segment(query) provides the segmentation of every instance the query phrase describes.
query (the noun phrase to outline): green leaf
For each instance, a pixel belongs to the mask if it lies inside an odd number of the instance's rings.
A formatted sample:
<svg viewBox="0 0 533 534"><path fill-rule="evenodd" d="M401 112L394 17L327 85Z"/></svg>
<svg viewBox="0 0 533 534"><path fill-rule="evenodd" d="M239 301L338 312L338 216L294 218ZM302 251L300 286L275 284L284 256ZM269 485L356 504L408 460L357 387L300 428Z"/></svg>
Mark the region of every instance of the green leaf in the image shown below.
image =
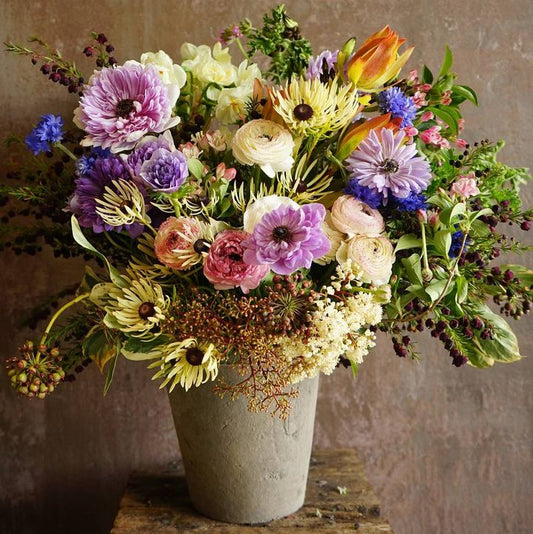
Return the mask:
<svg viewBox="0 0 533 534"><path fill-rule="evenodd" d="M441 107L431 106L426 108L426 111L432 111L433 113L447 124L448 124L453 133L456 134L458 133L458 121L456 117L446 109L446 110Z"/></svg>
<svg viewBox="0 0 533 534"><path fill-rule="evenodd" d="M95 248L85 237L81 229L77 219L74 214L71 218L72 232L73 237L78 244L93 253L103 261L107 267L112 281L120 288L127 287L128 283L120 274L118 270L110 264L106 257Z"/></svg>
<svg viewBox="0 0 533 534"><path fill-rule="evenodd" d="M485 304L480 304L474 308L474 312L481 317L481 319L492 326L492 339L485 340L477 338L482 350L494 360L507 363L516 361L522 358L519 349L517 338L510 326L505 319L491 310Z"/></svg>
<svg viewBox="0 0 533 534"><path fill-rule="evenodd" d="M422 78L421 80L422 84L427 84L425 83L432 84L433 82L433 75L430 69L425 65L424 65L422 69Z"/></svg>
<svg viewBox="0 0 533 534"><path fill-rule="evenodd" d="M457 203L453 207L447 208L442 211L440 215L440 220L444 225L448 226L452 224L454 219L460 215L464 214L466 211L466 207L465 203Z"/></svg>
<svg viewBox="0 0 533 534"><path fill-rule="evenodd" d="M197 159L192 158L188 160L187 159L187 164L189 172L198 180L202 179L203 175L204 165Z"/></svg>
<svg viewBox="0 0 533 534"><path fill-rule="evenodd" d="M452 242L452 236L450 232L446 230L440 230L435 233L431 241L436 250L443 256L447 259L449 252Z"/></svg>
<svg viewBox="0 0 533 534"><path fill-rule="evenodd" d="M133 361L140 361L158 358L161 354L160 347L170 342L170 339L166 336L161 335L154 339L148 341L135 338L128 338L122 348L122 355L126 358Z"/></svg>
<svg viewBox="0 0 533 534"><path fill-rule="evenodd" d="M105 383L104 388L104 396L106 396L110 388L113 379L120 353L121 349L121 343L119 339L116 348L116 352L112 364L108 368L108 372Z"/></svg>
<svg viewBox="0 0 533 534"><path fill-rule="evenodd" d="M419 238L414 234L404 234L398 241L395 248L395 253L396 253L402 250L413 248L419 248L422 246L422 242L420 238Z"/></svg>
<svg viewBox="0 0 533 534"><path fill-rule="evenodd" d="M442 294L446 286L447 280L435 280L435 279L424 288L426 292L430 297L432 302L434 302L438 300Z"/></svg>
<svg viewBox="0 0 533 534"><path fill-rule="evenodd" d="M412 285L408 287L407 286L407 291L413 295L426 302L432 301L431 300L430 296L429 296L421 285Z"/></svg>
<svg viewBox="0 0 533 534"><path fill-rule="evenodd" d="M96 364L101 372L103 372L104 366L115 356L115 347L116 343L108 339L106 332L101 326L95 326L90 331L83 341L82 346L82 351L84 356L93 360Z"/></svg>
<svg viewBox="0 0 533 534"><path fill-rule="evenodd" d="M449 47L446 44L445 51L445 55L444 60L439 73L439 77L440 77L448 73L453 63L453 55Z"/></svg>
<svg viewBox="0 0 533 534"><path fill-rule="evenodd" d="M421 256L418 254L413 254L407 258L402 258L402 264L406 272L408 280L414 285L423 286L423 282L421 266L420 259L421 261Z"/></svg>
<svg viewBox="0 0 533 534"><path fill-rule="evenodd" d="M468 282L465 277L461 275L455 279L456 290L455 297L455 302L460 305L467 300L468 294Z"/></svg>
<svg viewBox="0 0 533 534"><path fill-rule="evenodd" d="M502 271L509 270L513 272L514 274L520 281L524 285L530 287L533 285L533 270L529 269L525 266L513 264L506 264L500 266Z"/></svg>
<svg viewBox="0 0 533 534"><path fill-rule="evenodd" d="M478 102L477 96L474 90L468 86L462 85L454 85L452 88L452 92L468 100L477 106Z"/></svg>

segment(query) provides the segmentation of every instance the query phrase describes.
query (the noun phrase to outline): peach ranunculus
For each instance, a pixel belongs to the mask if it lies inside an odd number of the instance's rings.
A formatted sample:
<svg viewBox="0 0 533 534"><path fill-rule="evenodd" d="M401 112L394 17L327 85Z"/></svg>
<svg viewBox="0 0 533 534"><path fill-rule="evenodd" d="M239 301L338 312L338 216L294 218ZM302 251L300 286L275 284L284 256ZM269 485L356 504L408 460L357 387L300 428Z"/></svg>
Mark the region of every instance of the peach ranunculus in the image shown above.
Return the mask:
<svg viewBox="0 0 533 534"><path fill-rule="evenodd" d="M196 219L187 217L170 217L161 224L158 230L154 243L154 248L157 259L165 265L173 269L180 270L185 270L202 261L201 252L196 242L202 238L202 229L199 223Z"/></svg>
<svg viewBox="0 0 533 534"><path fill-rule="evenodd" d="M397 52L406 39L400 39L397 33L387 26L368 38L363 44L347 61L345 67L347 78L361 90L369 92L377 90L390 80L396 77L411 55L414 47L410 47L401 54Z"/></svg>
<svg viewBox="0 0 533 534"><path fill-rule="evenodd" d="M336 258L340 265L349 265L354 275L364 283L372 283L376 285L388 284L392 273L392 267L395 261L394 248L389 239L383 236L375 237L357 235L342 244L337 251Z"/></svg>
<svg viewBox="0 0 533 534"><path fill-rule="evenodd" d="M224 230L218 234L212 243L205 261L203 272L207 279L214 284L215 289L223 290L238 287L245 293L257 287L270 271L269 265L250 265L243 261L244 248L242 242L251 236L247 232L240 230Z"/></svg>
<svg viewBox="0 0 533 534"><path fill-rule="evenodd" d="M349 195L343 195L336 200L333 205L331 211L331 219L333 224L336 229L351 236L358 234L369 236L378 236L384 231L385 227L383 218L379 211L370 207L365 203Z"/></svg>
<svg viewBox="0 0 533 534"><path fill-rule="evenodd" d="M480 191L473 173L469 173L468 175L459 175L458 179L452 184L450 191L452 195L458 195L463 198L468 198L472 196L480 194Z"/></svg>

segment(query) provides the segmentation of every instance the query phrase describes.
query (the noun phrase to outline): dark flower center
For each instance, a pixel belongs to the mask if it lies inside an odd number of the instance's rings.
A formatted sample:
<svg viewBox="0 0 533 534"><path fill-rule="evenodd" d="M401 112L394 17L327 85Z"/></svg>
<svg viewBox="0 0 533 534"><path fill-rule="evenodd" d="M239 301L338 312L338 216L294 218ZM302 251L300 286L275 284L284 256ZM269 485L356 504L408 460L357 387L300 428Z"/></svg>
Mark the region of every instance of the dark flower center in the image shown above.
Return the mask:
<svg viewBox="0 0 533 534"><path fill-rule="evenodd" d="M385 158L380 164L380 170L384 173L395 173L399 170L399 165L397 161L393 159Z"/></svg>
<svg viewBox="0 0 533 534"><path fill-rule="evenodd" d="M273 240L277 243L283 242L289 242L292 236L291 232L287 226L278 226L273 229L272 236Z"/></svg>
<svg viewBox="0 0 533 534"><path fill-rule="evenodd" d="M116 107L116 112L118 117L124 118L128 117L131 112L135 110L134 101L131 99L124 99L119 101Z"/></svg>
<svg viewBox="0 0 533 534"><path fill-rule="evenodd" d="M195 366L201 365L204 357L203 351L196 347L191 347L186 350L186 359L189 364Z"/></svg>
<svg viewBox="0 0 533 534"><path fill-rule="evenodd" d="M242 255L234 252L228 255L228 258L233 261L238 262L238 261L242 261Z"/></svg>
<svg viewBox="0 0 533 534"><path fill-rule="evenodd" d="M296 119L304 121L305 120L309 120L314 114L312 107L307 104L303 103L298 105L294 108L293 113Z"/></svg>
<svg viewBox="0 0 533 534"><path fill-rule="evenodd" d="M155 314L155 306L153 303L149 302L144 302L139 306L138 311L139 316L143 319L148 319L149 317L153 317Z"/></svg>
<svg viewBox="0 0 533 534"><path fill-rule="evenodd" d="M203 252L207 252L209 249L209 243L207 240L203 239L199 239L194 242L193 247L194 251L198 254L202 253Z"/></svg>

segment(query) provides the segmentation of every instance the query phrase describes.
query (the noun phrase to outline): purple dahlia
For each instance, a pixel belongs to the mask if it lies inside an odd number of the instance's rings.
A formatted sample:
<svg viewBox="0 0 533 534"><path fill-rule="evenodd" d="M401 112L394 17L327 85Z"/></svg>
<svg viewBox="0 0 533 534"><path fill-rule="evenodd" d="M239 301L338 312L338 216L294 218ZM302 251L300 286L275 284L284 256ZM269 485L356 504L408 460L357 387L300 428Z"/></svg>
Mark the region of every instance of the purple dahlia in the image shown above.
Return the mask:
<svg viewBox="0 0 533 534"><path fill-rule="evenodd" d="M252 235L242 244L245 248L243 259L246 263L254 265L269 265L275 273L285 275L290 274L303 267L309 268L313 260L321 257L330 251L331 245L328 239L321 229L327 211L322 204L315 203L296 208L289 206L282 206L264 215L255 226Z"/></svg>
<svg viewBox="0 0 533 534"><path fill-rule="evenodd" d="M132 149L141 137L150 132L160 133L179 123L179 117L171 117L173 108L179 95L179 90L176 86L164 84L155 67L143 65L132 60L121 66L114 68L106 68L95 72L84 89L84 93L80 100L80 105L75 111L74 122L88 134L80 144L87 146L98 146L110 149L114 153Z"/></svg>
<svg viewBox="0 0 533 534"><path fill-rule="evenodd" d="M145 227L139 223L121 226L112 226L104 222L96 210L98 205L95 199L103 197L106 187L114 188L113 181L121 179L131 181L129 171L121 158L112 155L108 157L96 159L86 173L75 181L76 187L75 192L69 203L69 208L76 216L81 226L91 228L96 233L101 233L105 231L119 231L126 230L132 238L138 237Z"/></svg>
<svg viewBox="0 0 533 534"><path fill-rule="evenodd" d="M415 144L402 144L406 134L402 131L394 133L388 129L382 129L379 134L373 129L367 137L347 159L348 168L351 173L351 178L357 180L359 185L372 189L383 195L383 204L386 205L389 195L398 198L406 198L412 193L420 193L426 189L431 179L430 165L426 159L418 155Z"/></svg>

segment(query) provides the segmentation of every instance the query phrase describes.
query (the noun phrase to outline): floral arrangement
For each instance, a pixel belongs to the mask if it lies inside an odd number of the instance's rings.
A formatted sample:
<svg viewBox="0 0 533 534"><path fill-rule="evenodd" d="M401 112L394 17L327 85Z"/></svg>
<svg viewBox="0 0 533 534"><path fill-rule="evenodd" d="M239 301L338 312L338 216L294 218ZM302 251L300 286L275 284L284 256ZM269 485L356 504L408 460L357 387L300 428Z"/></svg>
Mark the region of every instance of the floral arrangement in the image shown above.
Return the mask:
<svg viewBox="0 0 533 534"><path fill-rule="evenodd" d="M10 176L16 184L2 186L2 203L10 203L12 216L29 214L33 223L18 228L4 220L1 247L12 247L15 252L36 254L46 242L58 256L96 258L77 289L68 288L32 313L29 324L35 328L53 301L73 295L53 316L39 344L28 342L6 363L13 387L28 397L45 398L62 380L71 380L92 361L105 373L108 391L119 359L146 360L163 387L188 389L212 381L218 394L247 395L251 411L266 410L286 418L296 382L344 366L356 370L375 343L377 329L390 333L397 356L417 358L412 334L427 328L449 351L452 365L485 367L521 359L516 339L507 321L486 304L491 299L504 315L517 319L530 310L532 272L521 265L490 265L501 254L529 249L499 231L504 222L529 230L532 210L522 208L518 189L529 177L526 170L508 167L496 159L502 144L484 140L470 144L460 137L464 122L459 108L466 102L478 103L473 89L457 84L448 47L438 75L425 66L400 76L413 50L388 26L373 34L358 46L354 37L336 51L325 50L316 55L282 5L265 16L260 29L247 20L223 30L215 46L182 44L180 64L161 50L118 65L113 46L103 34L93 34L93 44L83 51L98 67L87 81L76 66L37 38L29 48L6 42L7 51L30 57L42 73L80 98L74 113L75 129L66 131L62 117L45 114L24 141L8 138L10 155L29 149L32 157L18 157ZM232 364L243 379L235 383L224 382L217 374L223 364ZM260 55L268 57L263 69L255 61ZM78 303L59 323L57 318Z"/></svg>

